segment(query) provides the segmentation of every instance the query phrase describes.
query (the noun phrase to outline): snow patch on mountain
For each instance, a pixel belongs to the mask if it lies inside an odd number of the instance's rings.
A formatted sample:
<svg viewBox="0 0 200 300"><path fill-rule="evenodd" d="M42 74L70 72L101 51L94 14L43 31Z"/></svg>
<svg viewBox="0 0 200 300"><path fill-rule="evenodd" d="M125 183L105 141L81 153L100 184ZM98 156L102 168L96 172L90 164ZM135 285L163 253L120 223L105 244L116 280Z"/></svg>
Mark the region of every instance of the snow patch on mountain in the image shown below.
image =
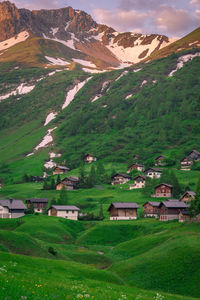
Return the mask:
<svg viewBox="0 0 200 300"><path fill-rule="evenodd" d="M115 80L117 81L123 77L124 76L128 74L128 71L124 71L124 72L120 74L120 76Z"/></svg>
<svg viewBox="0 0 200 300"><path fill-rule="evenodd" d="M69 65L70 63L59 58L55 58L47 56L44 57L49 61L51 65L61 65L59 66Z"/></svg>
<svg viewBox="0 0 200 300"><path fill-rule="evenodd" d="M140 86L141 87L147 84L148 83L147 80L143 80L143 81Z"/></svg>
<svg viewBox="0 0 200 300"><path fill-rule="evenodd" d="M69 90L67 94L66 99L62 107L62 109L66 108L74 99L79 90L93 77L90 77L88 78L84 81L79 83L74 87L70 90Z"/></svg>
<svg viewBox="0 0 200 300"><path fill-rule="evenodd" d="M132 97L134 95L132 94L128 95L127 95L125 99L128 99Z"/></svg>
<svg viewBox="0 0 200 300"><path fill-rule="evenodd" d="M54 118L55 120L55 118L57 115L57 113L51 112L46 118L44 126L48 125Z"/></svg>
<svg viewBox="0 0 200 300"><path fill-rule="evenodd" d="M25 84L27 83L23 83L19 85L16 89L16 90L13 91L2 96L0 96L0 103L3 100L7 99L11 96L21 95L26 94L32 91L35 87L35 85L31 85L31 86Z"/></svg>
<svg viewBox="0 0 200 300"><path fill-rule="evenodd" d="M97 68L95 67L97 66L92 63L91 62L79 59L72 59L73 61L87 67Z"/></svg>
<svg viewBox="0 0 200 300"><path fill-rule="evenodd" d="M82 68L83 71L87 73L92 73L97 74L98 73L102 73L106 72L106 70L102 71L104 70L90 69L86 68Z"/></svg>
<svg viewBox="0 0 200 300"><path fill-rule="evenodd" d="M194 54L190 54L182 56L178 58L178 62L176 68L177 69L172 70L169 74L168 76L171 77L173 76L173 74L183 67L186 62L187 64L187 62L192 60L194 58L198 56L200 56L200 52L198 52Z"/></svg>
<svg viewBox="0 0 200 300"><path fill-rule="evenodd" d="M102 94L105 93L109 91L110 87L110 81L105 81L102 85L101 92L95 96L95 97L91 99L91 102L95 102L97 100L104 95Z"/></svg>
<svg viewBox="0 0 200 300"><path fill-rule="evenodd" d="M2 42L0 42L0 51L7 49L15 45L28 39L29 35L30 34L26 31L24 31L18 34L14 37L9 39Z"/></svg>

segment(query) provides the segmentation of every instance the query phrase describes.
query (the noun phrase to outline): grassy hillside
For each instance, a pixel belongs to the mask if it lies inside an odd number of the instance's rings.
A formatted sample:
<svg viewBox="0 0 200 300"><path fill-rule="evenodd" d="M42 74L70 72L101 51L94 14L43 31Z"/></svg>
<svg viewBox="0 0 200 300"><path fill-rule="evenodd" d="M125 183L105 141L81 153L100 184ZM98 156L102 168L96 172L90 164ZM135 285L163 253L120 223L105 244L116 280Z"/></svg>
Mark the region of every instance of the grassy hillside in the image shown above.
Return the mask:
<svg viewBox="0 0 200 300"><path fill-rule="evenodd" d="M77 222L54 217L40 216L26 216L20 220L0 220L0 255L1 289L0 294L2 299L12 296L13 300L23 296L29 299L49 299L53 298L68 299L86 298L91 299L145 299L165 299L170 300L179 299L186 300L198 298L200 294L198 282L200 261L199 252L199 224L180 224L176 222L162 223L156 220L105 222ZM48 251L50 247L54 249L55 255Z"/></svg>

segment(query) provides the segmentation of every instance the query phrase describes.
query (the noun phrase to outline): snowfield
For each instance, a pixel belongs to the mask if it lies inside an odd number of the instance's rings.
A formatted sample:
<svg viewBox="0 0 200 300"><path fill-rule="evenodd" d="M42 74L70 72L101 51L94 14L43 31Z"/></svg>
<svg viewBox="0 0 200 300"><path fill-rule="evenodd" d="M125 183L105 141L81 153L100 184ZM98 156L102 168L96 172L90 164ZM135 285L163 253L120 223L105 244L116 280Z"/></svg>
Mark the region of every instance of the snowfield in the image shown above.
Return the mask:
<svg viewBox="0 0 200 300"><path fill-rule="evenodd" d="M44 126L45 126L50 123L54 118L55 120L55 118L57 114L58 113L55 113L51 112L46 118Z"/></svg>
<svg viewBox="0 0 200 300"><path fill-rule="evenodd" d="M200 53L198 52L194 54L190 54L179 57L178 60L177 66L175 70L171 71L169 75L167 76L172 77L173 75L173 74L183 67L185 63L186 63L194 58L198 56L200 56Z"/></svg>
<svg viewBox="0 0 200 300"><path fill-rule="evenodd" d="M32 91L35 87L35 85L29 86L30 85L26 85L26 83L23 83L21 84L16 88L17 89L9 93L2 96L0 96L0 103L3 100L7 99L11 96L22 95L26 94Z"/></svg>
<svg viewBox="0 0 200 300"><path fill-rule="evenodd" d="M70 63L59 58L55 58L47 56L44 57L49 61L51 65L60 65L61 66L70 65Z"/></svg>
<svg viewBox="0 0 200 300"><path fill-rule="evenodd" d="M91 62L79 59L72 59L73 61L87 67L97 68L95 67L97 66L92 63Z"/></svg>
<svg viewBox="0 0 200 300"><path fill-rule="evenodd" d="M38 146L36 146L34 150L36 151L40 149L40 148L44 148L48 146L49 144L53 142L53 137L51 133L58 127L54 127L54 128L48 130L47 133L41 142Z"/></svg>
<svg viewBox="0 0 200 300"><path fill-rule="evenodd" d="M28 39L29 35L30 34L26 31L24 31L18 34L14 37L9 39L2 42L0 42L0 51L7 49L15 45Z"/></svg>
<svg viewBox="0 0 200 300"><path fill-rule="evenodd" d="M62 107L62 109L66 108L73 100L78 92L92 77L87 78L85 81L79 83L67 93L66 99Z"/></svg>

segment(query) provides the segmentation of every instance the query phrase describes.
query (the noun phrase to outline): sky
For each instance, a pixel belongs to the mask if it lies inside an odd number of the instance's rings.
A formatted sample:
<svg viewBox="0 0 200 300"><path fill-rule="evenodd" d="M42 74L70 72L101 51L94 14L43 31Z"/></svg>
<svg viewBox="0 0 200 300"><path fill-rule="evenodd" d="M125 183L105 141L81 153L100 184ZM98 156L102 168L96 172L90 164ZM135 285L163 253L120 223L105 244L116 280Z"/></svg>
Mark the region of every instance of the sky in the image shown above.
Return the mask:
<svg viewBox="0 0 200 300"><path fill-rule="evenodd" d="M75 9L80 9L91 15L96 22L110 26L116 30L122 32L127 31L131 31L145 34L152 33L164 34L170 37L181 37L189 33L196 28L200 26L200 0L27 0L10 0L15 3L18 8L22 7L30 9L51 9L62 8L67 6L71 6Z"/></svg>

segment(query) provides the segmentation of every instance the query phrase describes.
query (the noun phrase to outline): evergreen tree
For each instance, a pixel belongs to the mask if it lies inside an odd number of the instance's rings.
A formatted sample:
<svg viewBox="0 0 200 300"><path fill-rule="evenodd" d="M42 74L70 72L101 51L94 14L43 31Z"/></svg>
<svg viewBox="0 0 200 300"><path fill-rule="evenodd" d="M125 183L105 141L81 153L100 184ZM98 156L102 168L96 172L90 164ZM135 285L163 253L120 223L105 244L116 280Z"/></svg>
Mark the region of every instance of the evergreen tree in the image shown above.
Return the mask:
<svg viewBox="0 0 200 300"><path fill-rule="evenodd" d="M43 185L43 190L49 190L49 185L47 179L45 179Z"/></svg>
<svg viewBox="0 0 200 300"><path fill-rule="evenodd" d="M51 183L51 190L53 190L57 187L56 186L54 178L52 178Z"/></svg>
<svg viewBox="0 0 200 300"><path fill-rule="evenodd" d="M59 198L58 199L57 204L62 205L68 204L67 203L68 198L67 191L65 188L65 187L63 187L60 192Z"/></svg>
<svg viewBox="0 0 200 300"><path fill-rule="evenodd" d="M84 165L81 165L80 169L79 170L79 187L81 188L85 187L85 183L86 177L85 172Z"/></svg>
<svg viewBox="0 0 200 300"><path fill-rule="evenodd" d="M59 174L58 174L56 182L56 185L60 183L61 182L61 178Z"/></svg>
<svg viewBox="0 0 200 300"><path fill-rule="evenodd" d="M174 172L172 171L171 170L170 178L170 182L173 186L173 195L176 199L177 198L180 196L181 192L181 188L178 180Z"/></svg>
<svg viewBox="0 0 200 300"><path fill-rule="evenodd" d="M26 174L24 174L23 178L23 182L29 182L29 176Z"/></svg>
<svg viewBox="0 0 200 300"><path fill-rule="evenodd" d="M96 179L97 183L103 183L104 181L105 170L103 164L100 162L98 162L96 172Z"/></svg>
<svg viewBox="0 0 200 300"><path fill-rule="evenodd" d="M34 214L34 206L32 202L28 208L27 207L26 214Z"/></svg>
<svg viewBox="0 0 200 300"><path fill-rule="evenodd" d="M96 183L96 171L94 165L93 165L90 170L89 177L88 175L87 182L87 187L90 188L94 187L94 186Z"/></svg>
<svg viewBox="0 0 200 300"><path fill-rule="evenodd" d="M104 218L103 210L103 206L101 202L100 206L99 217L100 220L103 220Z"/></svg>

